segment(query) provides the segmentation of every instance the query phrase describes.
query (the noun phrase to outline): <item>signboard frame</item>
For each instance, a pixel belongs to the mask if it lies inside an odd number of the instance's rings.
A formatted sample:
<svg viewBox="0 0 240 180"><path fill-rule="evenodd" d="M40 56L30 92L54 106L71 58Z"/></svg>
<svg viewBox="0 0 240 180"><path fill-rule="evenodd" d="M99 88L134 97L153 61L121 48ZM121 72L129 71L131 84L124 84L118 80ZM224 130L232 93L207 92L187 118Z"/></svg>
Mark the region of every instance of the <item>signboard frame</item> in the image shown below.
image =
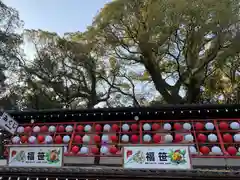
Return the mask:
<svg viewBox="0 0 240 180"><path fill-rule="evenodd" d="M125 148L128 147L160 147L162 146L165 147L163 146L172 147L170 146L174 147L178 146L181 147L179 146L185 147L187 146L189 157L190 169L193 169L192 160L191 154L190 151L190 146L195 145L193 144L135 144L137 145L129 144L125 144L124 146L123 144L122 155L122 168L127 169L135 169L133 170L140 169L144 169L142 168L125 168L124 165L124 158ZM163 168L162 169L169 170L175 170L172 168ZM146 169L153 169L151 168L143 168ZM160 169L162 168L154 168L155 169ZM187 170L189 170L188 168Z"/></svg>
<svg viewBox="0 0 240 180"><path fill-rule="evenodd" d="M60 148L62 152L62 158L61 156L60 166L37 166L34 164L31 165L31 167L44 168L60 168L64 166L64 145L60 144L56 145L52 144L31 144L30 146L26 144L21 144L19 145L7 145L7 146L9 153L10 154L10 151L11 147L15 147L28 148L39 148L43 147L56 148ZM20 167L18 166L9 166L10 155L9 155L7 159L7 166L10 167ZM30 167L28 166L21 166L24 167Z"/></svg>

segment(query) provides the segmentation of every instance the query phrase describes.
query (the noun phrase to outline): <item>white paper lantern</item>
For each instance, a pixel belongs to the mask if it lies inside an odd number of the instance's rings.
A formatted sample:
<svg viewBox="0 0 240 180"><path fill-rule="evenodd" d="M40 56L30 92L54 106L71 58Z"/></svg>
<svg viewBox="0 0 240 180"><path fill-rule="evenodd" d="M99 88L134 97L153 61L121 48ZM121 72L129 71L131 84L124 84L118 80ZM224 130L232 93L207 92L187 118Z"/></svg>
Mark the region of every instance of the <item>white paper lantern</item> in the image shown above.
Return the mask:
<svg viewBox="0 0 240 180"><path fill-rule="evenodd" d="M90 136L86 135L84 135L82 139L83 143L88 143L90 140Z"/></svg>
<svg viewBox="0 0 240 180"><path fill-rule="evenodd" d="M109 132L111 130L111 126L109 124L105 124L103 128L103 131L105 131Z"/></svg>
<svg viewBox="0 0 240 180"><path fill-rule="evenodd" d="M23 126L19 126L17 129L17 133L19 133L19 134L24 132L24 127Z"/></svg>
<svg viewBox="0 0 240 180"><path fill-rule="evenodd" d="M149 123L145 123L143 126L143 130L146 131L150 131L151 129L151 125Z"/></svg>
<svg viewBox="0 0 240 180"><path fill-rule="evenodd" d="M195 146L190 146L189 149L190 153L195 155L196 153L197 155L197 151L195 147Z"/></svg>
<svg viewBox="0 0 240 180"><path fill-rule="evenodd" d="M70 140L70 136L66 135L64 136L63 137L63 141L64 143L68 143Z"/></svg>
<svg viewBox="0 0 240 180"><path fill-rule="evenodd" d="M238 149L238 152L240 152L240 146Z"/></svg>
<svg viewBox="0 0 240 180"><path fill-rule="evenodd" d="M191 130L191 124L189 123L184 123L183 125L183 129L187 130Z"/></svg>
<svg viewBox="0 0 240 180"><path fill-rule="evenodd" d="M169 143L173 141L173 136L170 134L168 134L164 136L164 139L166 143Z"/></svg>
<svg viewBox="0 0 240 180"><path fill-rule="evenodd" d="M14 136L12 139L12 143L15 144L19 144L20 142L20 137L18 136Z"/></svg>
<svg viewBox="0 0 240 180"><path fill-rule="evenodd" d="M167 123L165 123L163 127L164 130L171 130L172 128L171 124Z"/></svg>
<svg viewBox="0 0 240 180"><path fill-rule="evenodd" d="M92 128L91 125L86 125L84 128L85 133L86 132L90 132Z"/></svg>
<svg viewBox="0 0 240 180"><path fill-rule="evenodd" d="M30 136L28 139L29 143L34 144L36 141L36 137L34 136Z"/></svg>
<svg viewBox="0 0 240 180"><path fill-rule="evenodd" d="M149 134L145 134L143 137L143 141L146 142L150 142L152 139L150 135Z"/></svg>
<svg viewBox="0 0 240 180"><path fill-rule="evenodd" d="M194 138L191 134L187 134L187 136L186 134L184 138L185 140L185 141L189 142L193 142Z"/></svg>
<svg viewBox="0 0 240 180"><path fill-rule="evenodd" d="M88 148L88 147L83 146L82 148L81 146L80 153L81 154L87 154L89 149Z"/></svg>
<svg viewBox="0 0 240 180"><path fill-rule="evenodd" d="M209 122L205 124L205 129L210 130L214 130L214 124L210 122Z"/></svg>
<svg viewBox="0 0 240 180"><path fill-rule="evenodd" d="M65 129L66 132L72 132L73 131L73 127L71 125L67 125Z"/></svg>
<svg viewBox="0 0 240 180"><path fill-rule="evenodd" d="M240 134L235 134L233 137L235 142L240 142Z"/></svg>
<svg viewBox="0 0 240 180"><path fill-rule="evenodd" d="M218 139L216 135L214 134L209 134L208 136L208 140L211 142L217 142Z"/></svg>
<svg viewBox="0 0 240 180"><path fill-rule="evenodd" d="M233 122L231 123L230 124L230 128L233 130L239 130L240 127L238 122Z"/></svg>
<svg viewBox="0 0 240 180"><path fill-rule="evenodd" d="M122 142L129 142L129 136L127 135L123 135L121 138Z"/></svg>
<svg viewBox="0 0 240 180"><path fill-rule="evenodd" d="M68 147L66 146L64 146L64 153L67 153L68 151Z"/></svg>
<svg viewBox="0 0 240 180"><path fill-rule="evenodd" d="M47 135L45 138L45 143L49 144L53 142L53 140L52 136Z"/></svg>
<svg viewBox="0 0 240 180"><path fill-rule="evenodd" d="M128 132L130 128L128 124L123 124L122 126L122 130L126 132L127 130Z"/></svg>
<svg viewBox="0 0 240 180"><path fill-rule="evenodd" d="M221 155L222 153L221 148L217 146L213 146L211 149L211 152L216 155Z"/></svg>
<svg viewBox="0 0 240 180"><path fill-rule="evenodd" d="M109 136L107 135L102 135L102 138L101 139L103 143L107 143L109 140Z"/></svg>
<svg viewBox="0 0 240 180"><path fill-rule="evenodd" d="M56 132L56 127L52 125L50 126L49 127L48 131L52 133Z"/></svg>
<svg viewBox="0 0 240 180"><path fill-rule="evenodd" d="M40 127L39 126L35 126L33 129L33 132L36 133L40 132Z"/></svg>
<svg viewBox="0 0 240 180"><path fill-rule="evenodd" d="M103 145L100 149L100 152L103 154L107 154L108 152L108 147L104 146Z"/></svg>

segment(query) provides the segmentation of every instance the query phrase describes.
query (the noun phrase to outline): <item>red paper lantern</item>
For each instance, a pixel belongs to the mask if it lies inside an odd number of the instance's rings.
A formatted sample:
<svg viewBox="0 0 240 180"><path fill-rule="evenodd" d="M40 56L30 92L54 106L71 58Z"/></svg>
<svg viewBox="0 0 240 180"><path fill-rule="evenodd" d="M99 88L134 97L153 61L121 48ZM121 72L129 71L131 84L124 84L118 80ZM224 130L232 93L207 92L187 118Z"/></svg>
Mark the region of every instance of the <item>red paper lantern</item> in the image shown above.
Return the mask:
<svg viewBox="0 0 240 180"><path fill-rule="evenodd" d="M210 151L210 150L207 146L203 146L200 148L200 152L204 155L208 155Z"/></svg>
<svg viewBox="0 0 240 180"><path fill-rule="evenodd" d="M95 125L95 131L99 132L102 131L102 126L100 124L96 124L98 125Z"/></svg>
<svg viewBox="0 0 240 180"><path fill-rule="evenodd" d="M95 135L94 138L94 142L98 143L101 142L101 139L99 135Z"/></svg>
<svg viewBox="0 0 240 180"><path fill-rule="evenodd" d="M202 143L207 141L207 137L203 134L199 133L201 134L198 134L197 138L199 142L201 142Z"/></svg>
<svg viewBox="0 0 240 180"><path fill-rule="evenodd" d="M111 154L115 154L119 151L118 150L115 146L111 146L113 147L110 147L109 151Z"/></svg>
<svg viewBox="0 0 240 180"><path fill-rule="evenodd" d="M82 143L82 137L80 135L76 135L74 138L74 142L77 143Z"/></svg>
<svg viewBox="0 0 240 180"><path fill-rule="evenodd" d="M83 132L84 128L82 125L78 125L76 129L78 132Z"/></svg>
<svg viewBox="0 0 240 180"><path fill-rule="evenodd" d="M112 142L117 142L118 141L118 137L116 135L112 135L110 138Z"/></svg>
<svg viewBox="0 0 240 180"><path fill-rule="evenodd" d="M227 133L223 135L223 141L228 143L233 142L233 139L231 135Z"/></svg>
<svg viewBox="0 0 240 180"><path fill-rule="evenodd" d="M177 131L182 129L182 125L179 123L174 123L174 129L177 130Z"/></svg>
<svg viewBox="0 0 240 180"><path fill-rule="evenodd" d="M137 143L139 139L140 138L136 135L132 135L131 137L131 141L134 143Z"/></svg>
<svg viewBox="0 0 240 180"><path fill-rule="evenodd" d="M57 144L61 144L62 142L62 137L59 135L58 134L55 138L55 143Z"/></svg>
<svg viewBox="0 0 240 180"><path fill-rule="evenodd" d="M231 146L230 145L227 149L227 151L230 155L235 156L237 153L237 149L235 147Z"/></svg>
<svg viewBox="0 0 240 180"><path fill-rule="evenodd" d="M30 126L26 126L24 129L24 132L27 133L31 133L32 132L32 128Z"/></svg>
<svg viewBox="0 0 240 180"><path fill-rule="evenodd" d="M21 138L20 138L22 143L24 143L28 142L28 137L26 136L21 136Z"/></svg>
<svg viewBox="0 0 240 180"><path fill-rule="evenodd" d="M154 144L155 143L160 143L161 139L161 136L157 134L156 133L153 137Z"/></svg>
<svg viewBox="0 0 240 180"><path fill-rule="evenodd" d="M44 142L45 138L44 136L39 135L37 138L38 142L40 143Z"/></svg>
<svg viewBox="0 0 240 180"><path fill-rule="evenodd" d="M119 126L117 124L113 124L112 126L112 130L116 132L119 131Z"/></svg>
<svg viewBox="0 0 240 180"><path fill-rule="evenodd" d="M152 123L152 130L155 131L159 130L160 129L160 125L158 123L154 123L153 125Z"/></svg>
<svg viewBox="0 0 240 180"><path fill-rule="evenodd" d="M59 125L57 128L57 131L60 132L64 132L65 131L65 127L63 125Z"/></svg>
<svg viewBox="0 0 240 180"><path fill-rule="evenodd" d="M133 131L137 131L138 129L138 125L136 124L132 124L131 127L132 132Z"/></svg>
<svg viewBox="0 0 240 180"><path fill-rule="evenodd" d="M200 131L204 129L204 124L199 122L198 121L195 125L195 129L198 131Z"/></svg>
<svg viewBox="0 0 240 180"><path fill-rule="evenodd" d="M228 130L229 126L228 123L224 122L220 122L219 125L219 129L222 130Z"/></svg>
<svg viewBox="0 0 240 180"><path fill-rule="evenodd" d="M48 131L48 127L45 125L43 126L41 126L40 131L41 132L47 132Z"/></svg>
<svg viewBox="0 0 240 180"><path fill-rule="evenodd" d="M95 154L99 153L99 148L95 147L92 147L91 150L92 153Z"/></svg>
<svg viewBox="0 0 240 180"><path fill-rule="evenodd" d="M72 148L72 152L75 154L77 154L79 152L80 148L77 146L73 146Z"/></svg>
<svg viewBox="0 0 240 180"><path fill-rule="evenodd" d="M181 142L183 140L183 136L180 134L175 134L175 142Z"/></svg>

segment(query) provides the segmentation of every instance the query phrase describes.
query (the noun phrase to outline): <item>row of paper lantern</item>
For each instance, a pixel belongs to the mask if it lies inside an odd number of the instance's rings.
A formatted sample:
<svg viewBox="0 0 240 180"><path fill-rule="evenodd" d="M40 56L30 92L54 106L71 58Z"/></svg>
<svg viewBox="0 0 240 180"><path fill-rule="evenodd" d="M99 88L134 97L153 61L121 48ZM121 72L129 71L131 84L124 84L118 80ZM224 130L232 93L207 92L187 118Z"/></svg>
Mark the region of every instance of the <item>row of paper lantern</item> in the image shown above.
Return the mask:
<svg viewBox="0 0 240 180"><path fill-rule="evenodd" d="M75 145L71 148L71 152L75 154L79 153L80 154L89 154L87 153L98 154L100 152L102 154L108 154L108 153L112 154L116 154L119 150L114 146L110 147L105 146L101 146L100 149L97 147L90 147L90 148L86 146L80 147Z"/></svg>

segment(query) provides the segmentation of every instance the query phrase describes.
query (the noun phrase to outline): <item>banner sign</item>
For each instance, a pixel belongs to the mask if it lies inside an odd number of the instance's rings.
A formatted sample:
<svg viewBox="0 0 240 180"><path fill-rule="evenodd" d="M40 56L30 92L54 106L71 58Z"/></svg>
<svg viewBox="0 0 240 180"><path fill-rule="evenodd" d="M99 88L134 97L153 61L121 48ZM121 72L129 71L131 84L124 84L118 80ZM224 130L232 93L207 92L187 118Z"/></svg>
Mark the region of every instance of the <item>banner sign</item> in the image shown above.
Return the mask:
<svg viewBox="0 0 240 180"><path fill-rule="evenodd" d="M0 120L0 126L4 128L6 130L12 134L14 134L16 131L18 127L18 122L15 121L11 116L4 112L1 117Z"/></svg>
<svg viewBox="0 0 240 180"><path fill-rule="evenodd" d="M55 146L57 147L32 147L10 146L9 149L9 153L8 166L15 167L61 167L63 163L63 147Z"/></svg>
<svg viewBox="0 0 240 180"><path fill-rule="evenodd" d="M187 146L139 146L135 145L137 146L127 146L123 148L123 154L124 152L123 159L123 168L140 169L192 169L191 162L189 151L189 147Z"/></svg>

